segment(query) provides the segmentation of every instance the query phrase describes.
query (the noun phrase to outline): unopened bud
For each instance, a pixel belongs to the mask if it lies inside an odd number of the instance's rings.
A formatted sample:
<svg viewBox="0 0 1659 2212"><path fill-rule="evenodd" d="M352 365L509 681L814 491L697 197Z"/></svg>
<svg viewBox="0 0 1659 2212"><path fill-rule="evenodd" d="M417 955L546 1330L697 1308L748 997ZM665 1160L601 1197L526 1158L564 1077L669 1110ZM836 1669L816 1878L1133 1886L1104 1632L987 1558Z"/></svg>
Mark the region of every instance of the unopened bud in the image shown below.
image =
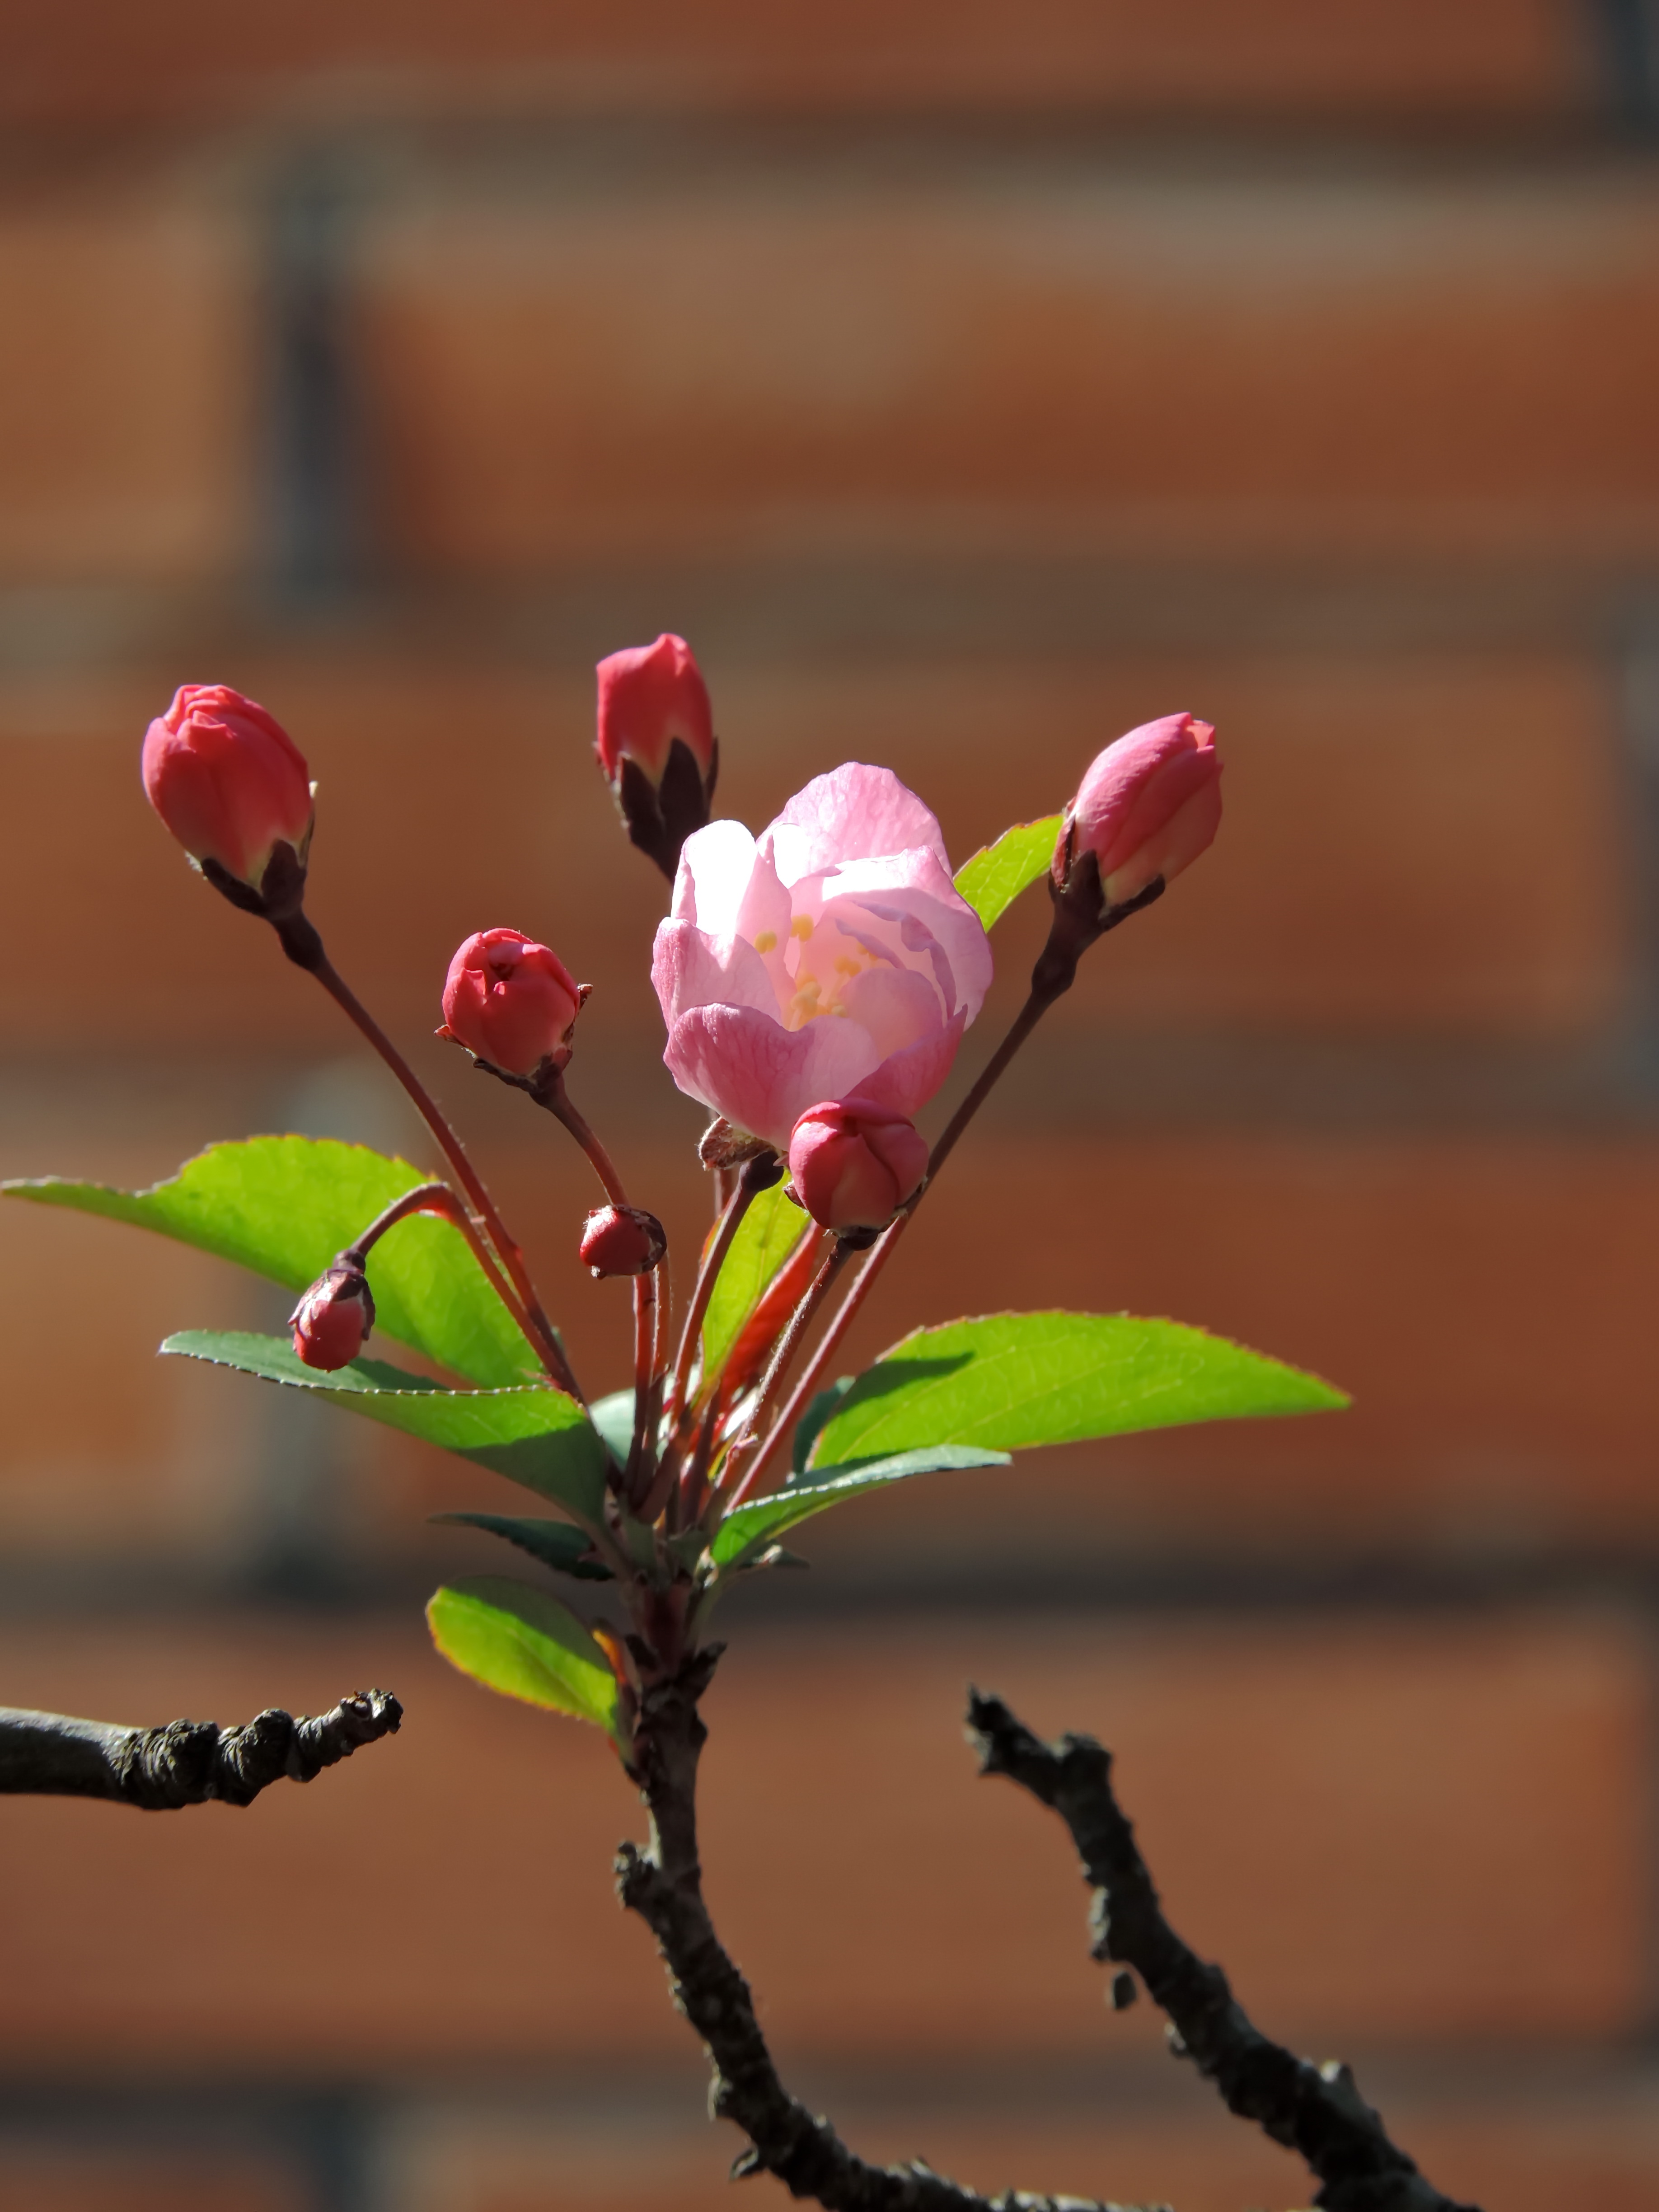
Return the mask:
<svg viewBox="0 0 1659 2212"><path fill-rule="evenodd" d="M579 1255L595 1279L620 1276L635 1276L647 1273L660 1261L666 1249L666 1236L659 1219L643 1209L608 1205L588 1214L580 1241Z"/></svg>
<svg viewBox="0 0 1659 2212"><path fill-rule="evenodd" d="M1210 845L1220 823L1220 763L1215 749L1213 726L1185 713L1139 726L1105 748L1091 764L1066 812L1052 866L1055 889L1064 890L1075 866L1091 855L1099 871L1102 917L1141 896L1158 879L1166 886Z"/></svg>
<svg viewBox="0 0 1659 2212"><path fill-rule="evenodd" d="M295 1354L307 1366L331 1372L344 1367L359 1353L368 1337L374 1321L374 1307L366 1275L361 1267L343 1256L307 1290L289 1318Z"/></svg>
<svg viewBox="0 0 1659 2212"><path fill-rule="evenodd" d="M812 1218L836 1231L884 1229L920 1184L926 1171L930 1148L908 1118L857 1097L843 1102L827 1101L810 1109L795 1122L787 1160L794 1194Z"/></svg>
<svg viewBox="0 0 1659 2212"><path fill-rule="evenodd" d="M555 952L514 929L496 928L474 934L459 947L450 963L442 998L445 1023L437 1033L463 1046L477 1058L508 1074L528 1078L550 1059L562 1066L569 1057L571 1030L586 993L572 977Z"/></svg>
<svg viewBox="0 0 1659 2212"><path fill-rule="evenodd" d="M682 637L665 633L651 645L614 653L598 664L598 728L596 752L632 842L652 859L672 882L684 839L708 823L718 769L718 750L707 688L690 649Z"/></svg>
<svg viewBox="0 0 1659 2212"><path fill-rule="evenodd" d="M276 920L299 909L314 816L313 791L305 759L284 730L264 708L226 685L186 685L180 688L165 714L150 721L143 743L141 769L146 793L161 820L210 882L239 906Z"/></svg>

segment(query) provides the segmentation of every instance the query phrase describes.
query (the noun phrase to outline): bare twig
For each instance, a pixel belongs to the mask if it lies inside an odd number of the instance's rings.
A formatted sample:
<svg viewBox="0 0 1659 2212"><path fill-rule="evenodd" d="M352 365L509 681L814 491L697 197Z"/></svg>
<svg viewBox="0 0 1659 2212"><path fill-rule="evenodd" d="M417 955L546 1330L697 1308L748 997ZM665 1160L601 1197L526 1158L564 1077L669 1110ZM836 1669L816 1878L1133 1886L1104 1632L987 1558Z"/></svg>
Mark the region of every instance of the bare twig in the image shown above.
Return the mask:
<svg viewBox="0 0 1659 2212"><path fill-rule="evenodd" d="M920 2160L893 2167L873 2166L849 2150L827 2120L811 2114L783 2086L759 2026L747 1983L719 1941L702 1896L696 1832L696 1786L698 1759L707 1734L697 1708L721 1649L715 1644L694 1654L672 1675L644 1690L635 1737L635 1774L652 1818L648 1847L623 1844L616 1862L619 1895L651 1927L667 1966L675 2002L702 2039L713 2069L711 2109L744 2130L751 2144L733 2164L734 2178L763 2170L777 2175L795 2197L810 2197L836 2212L1125 2212L1087 2199L1008 2191L993 2200L937 2173Z"/></svg>
<svg viewBox="0 0 1659 2212"><path fill-rule="evenodd" d="M1239 2007L1221 1970L1194 1954L1165 1921L1155 1886L1111 1788L1109 1753L1090 1737L1068 1735L1052 1747L1041 1742L999 1698L970 1690L967 1733L981 1756L982 1773L1007 1775L1060 1814L1070 1831L1093 1893L1091 1917L1095 1957L1132 1967L1171 2021L1171 2046L1215 2083L1229 2108L1300 2154L1322 2185L1315 2202L1328 2212L1476 2212L1439 2193L1388 2136L1380 2116L1362 2100L1349 2068L1337 2061L1319 2068L1261 2035Z"/></svg>
<svg viewBox="0 0 1659 2212"><path fill-rule="evenodd" d="M281 1709L268 1709L243 1727L228 1729L180 1718L160 1727L135 1728L33 1711L0 1708L0 1794L37 1794L103 1798L149 1810L168 1810L210 1801L245 1807L274 1781L285 1777L303 1782L400 1727L403 1709L396 1697L377 1689L349 1695L325 1716L296 1719Z"/></svg>

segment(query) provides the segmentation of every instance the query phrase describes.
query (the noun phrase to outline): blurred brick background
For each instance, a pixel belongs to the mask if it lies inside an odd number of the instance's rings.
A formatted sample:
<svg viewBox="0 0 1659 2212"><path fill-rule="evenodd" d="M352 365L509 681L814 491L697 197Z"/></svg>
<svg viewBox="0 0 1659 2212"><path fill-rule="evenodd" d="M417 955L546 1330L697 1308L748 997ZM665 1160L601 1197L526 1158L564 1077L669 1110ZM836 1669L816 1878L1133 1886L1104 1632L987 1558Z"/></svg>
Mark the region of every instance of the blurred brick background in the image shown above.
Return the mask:
<svg viewBox="0 0 1659 2212"><path fill-rule="evenodd" d="M1498 2212L1659 2208L1653 1623L1659 1603L1659 20L1650 0L860 0L816 11L791 0L359 0L276 10L7 0L0 7L0 781L7 797L0 1168L152 1180L212 1137L291 1127L422 1150L395 1095L267 939L194 882L142 803L138 735L180 680L233 681L283 717L321 780L313 903L337 957L416 1054L489 1161L586 1373L621 1382L624 1298L574 1265L579 1164L428 1038L444 961L464 933L507 921L550 938L598 991L583 1025L580 1093L689 1253L708 1206L644 975L661 884L622 843L589 757L593 659L670 627L693 639L715 693L728 810L759 824L804 778L848 755L890 761L938 807L956 854L1061 800L1092 750L1132 721L1186 705L1216 720L1230 764L1223 839L1173 897L1094 955L907 1242L857 1350L947 1313L1047 1302L1176 1314L1321 1369L1357 1394L1343 1419L1133 1439L915 1486L804 1536L814 1570L733 1601L708 1775L709 1886L792 2075L867 2150L927 2157L975 2182L1170 2198L1185 2212L1305 2203L1310 2185L1165 2056L1148 2009L1107 2011L1064 1838L1013 1793L976 1783L957 1729L967 1679L1006 1691L1037 1725L1105 1736L1177 1924L1228 1965L1261 2022L1321 2056L1340 2049L1440 2184ZM725 2205L732 2138L705 2124L699 2063L607 1870L638 1813L599 1741L471 1688L429 1654L417 1606L439 1575L499 1563L428 1512L503 1496L467 1469L153 1352L175 1326L279 1322L282 1303L213 1263L105 1225L15 1208L1 1217L6 1434L0 1462L0 1698L131 1720L318 1706L371 1679L404 1697L403 1735L310 1790L163 1820L41 1801L0 1812L0 2202L32 2212L605 2212ZM983 1037L1016 1006L1042 916L1016 910Z"/></svg>

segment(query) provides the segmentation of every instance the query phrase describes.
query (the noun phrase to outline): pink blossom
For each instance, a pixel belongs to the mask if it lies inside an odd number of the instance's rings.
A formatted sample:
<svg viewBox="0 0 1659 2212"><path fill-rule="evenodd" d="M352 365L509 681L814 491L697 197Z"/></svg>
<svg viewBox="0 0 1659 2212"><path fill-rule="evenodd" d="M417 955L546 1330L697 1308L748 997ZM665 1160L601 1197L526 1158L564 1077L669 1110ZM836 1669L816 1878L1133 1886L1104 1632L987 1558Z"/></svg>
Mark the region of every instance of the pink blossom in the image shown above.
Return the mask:
<svg viewBox="0 0 1659 2212"><path fill-rule="evenodd" d="M796 1124L789 1145L788 1163L793 1192L813 1218L830 1230L883 1229L919 1185L926 1170L930 1148L908 1118L856 1097L845 1102L824 1102L807 1109Z"/></svg>
<svg viewBox="0 0 1659 2212"><path fill-rule="evenodd" d="M1213 726L1184 712L1137 727L1103 749L1089 768L1066 813L1054 860L1055 878L1061 882L1073 856L1092 851L1098 865L1104 907L1110 909L1135 897L1159 876L1169 884L1210 845L1220 823L1220 762L1215 750Z"/></svg>
<svg viewBox="0 0 1659 2212"><path fill-rule="evenodd" d="M143 743L141 769L146 794L166 825L197 864L212 863L256 892L260 890L276 845L286 842L303 865L312 830L314 805L306 762L293 741L267 710L228 686L186 684L179 690L167 711L149 723Z"/></svg>
<svg viewBox="0 0 1659 2212"><path fill-rule="evenodd" d="M376 1309L362 1268L339 1260L307 1290L289 1317L294 1352L307 1366L333 1372L347 1365L361 1351L373 1328Z"/></svg>
<svg viewBox="0 0 1659 2212"><path fill-rule="evenodd" d="M808 1106L854 1097L908 1119L935 1093L947 1076L965 1027L977 1014L993 972L989 944L977 916L956 890L937 818L889 769L849 763L810 782L757 840L738 822L714 821L686 841L677 874L672 914L658 930L652 975L669 1032L665 1060L679 1089L781 1152Z"/></svg>
<svg viewBox="0 0 1659 2212"><path fill-rule="evenodd" d="M597 665L598 701L597 756L608 781L618 785L625 761L633 761L653 786L662 781L676 738L685 744L701 775L711 781L715 750L709 695L692 651L683 637L665 632L651 646L627 648L611 654Z"/></svg>
<svg viewBox="0 0 1659 2212"><path fill-rule="evenodd" d="M528 1076L566 1045L584 994L554 951L508 927L474 933L458 949L450 963L442 998L445 1022L438 1033L463 1046L477 1058L511 1074Z"/></svg>
<svg viewBox="0 0 1659 2212"><path fill-rule="evenodd" d="M580 1256L595 1279L644 1274L657 1266L666 1250L666 1237L659 1220L642 1209L608 1205L587 1214L579 1247Z"/></svg>

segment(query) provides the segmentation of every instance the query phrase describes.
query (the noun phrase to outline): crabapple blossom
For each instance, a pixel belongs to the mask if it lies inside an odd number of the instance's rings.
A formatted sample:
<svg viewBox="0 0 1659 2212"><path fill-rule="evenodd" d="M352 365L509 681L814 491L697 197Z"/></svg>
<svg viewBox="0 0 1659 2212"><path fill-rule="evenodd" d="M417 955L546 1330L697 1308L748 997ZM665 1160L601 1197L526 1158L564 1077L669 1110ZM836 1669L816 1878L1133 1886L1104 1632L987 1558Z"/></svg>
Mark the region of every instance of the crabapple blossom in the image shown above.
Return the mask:
<svg viewBox="0 0 1659 2212"><path fill-rule="evenodd" d="M550 1056L565 1048L584 994L554 951L514 929L495 928L471 935L458 950L450 963L442 997L445 1022L438 1033L465 1047L478 1059L514 1076L530 1076Z"/></svg>
<svg viewBox="0 0 1659 2212"><path fill-rule="evenodd" d="M595 1279L645 1274L659 1262L666 1249L666 1236L659 1219L643 1209L608 1205L587 1214L580 1244L580 1256Z"/></svg>
<svg viewBox="0 0 1659 2212"><path fill-rule="evenodd" d="M695 657L684 638L665 632L650 646L623 649L599 662L596 753L632 841L672 878L684 839L708 823L719 762L708 694Z"/></svg>
<svg viewBox="0 0 1659 2212"><path fill-rule="evenodd" d="M884 1228L920 1184L927 1165L928 1145L907 1117L857 1097L843 1102L825 1101L808 1109L798 1121L789 1143L788 1161L793 1192L813 1218L832 1231Z"/></svg>
<svg viewBox="0 0 1659 2212"><path fill-rule="evenodd" d="M305 1292L289 1318L294 1352L309 1367L332 1372L344 1367L358 1354L369 1334L374 1321L374 1304L362 1268L343 1259L324 1273Z"/></svg>
<svg viewBox="0 0 1659 2212"><path fill-rule="evenodd" d="M1062 886L1073 861L1086 851L1097 863L1105 911L1127 903L1161 876L1166 885L1207 848L1216 834L1221 816L1220 773L1212 726L1183 712L1139 726L1105 748L1092 762L1068 808L1054 857L1053 877Z"/></svg>
<svg viewBox="0 0 1659 2212"><path fill-rule="evenodd" d="M313 824L313 790L305 758L268 710L228 686L187 684L179 688L167 711L149 722L143 745L142 775L147 795L161 819L199 867L216 869L256 894L261 891L275 849L287 844L302 870Z"/></svg>
<svg viewBox="0 0 1659 2212"><path fill-rule="evenodd" d="M685 842L670 914L657 933L652 975L669 1033L664 1059L679 1089L779 1152L787 1151L795 1124L810 1106L851 1098L908 1119L940 1088L992 978L991 949L978 916L955 889L937 818L889 769L852 762L809 782L757 840L738 822L715 821Z"/></svg>

